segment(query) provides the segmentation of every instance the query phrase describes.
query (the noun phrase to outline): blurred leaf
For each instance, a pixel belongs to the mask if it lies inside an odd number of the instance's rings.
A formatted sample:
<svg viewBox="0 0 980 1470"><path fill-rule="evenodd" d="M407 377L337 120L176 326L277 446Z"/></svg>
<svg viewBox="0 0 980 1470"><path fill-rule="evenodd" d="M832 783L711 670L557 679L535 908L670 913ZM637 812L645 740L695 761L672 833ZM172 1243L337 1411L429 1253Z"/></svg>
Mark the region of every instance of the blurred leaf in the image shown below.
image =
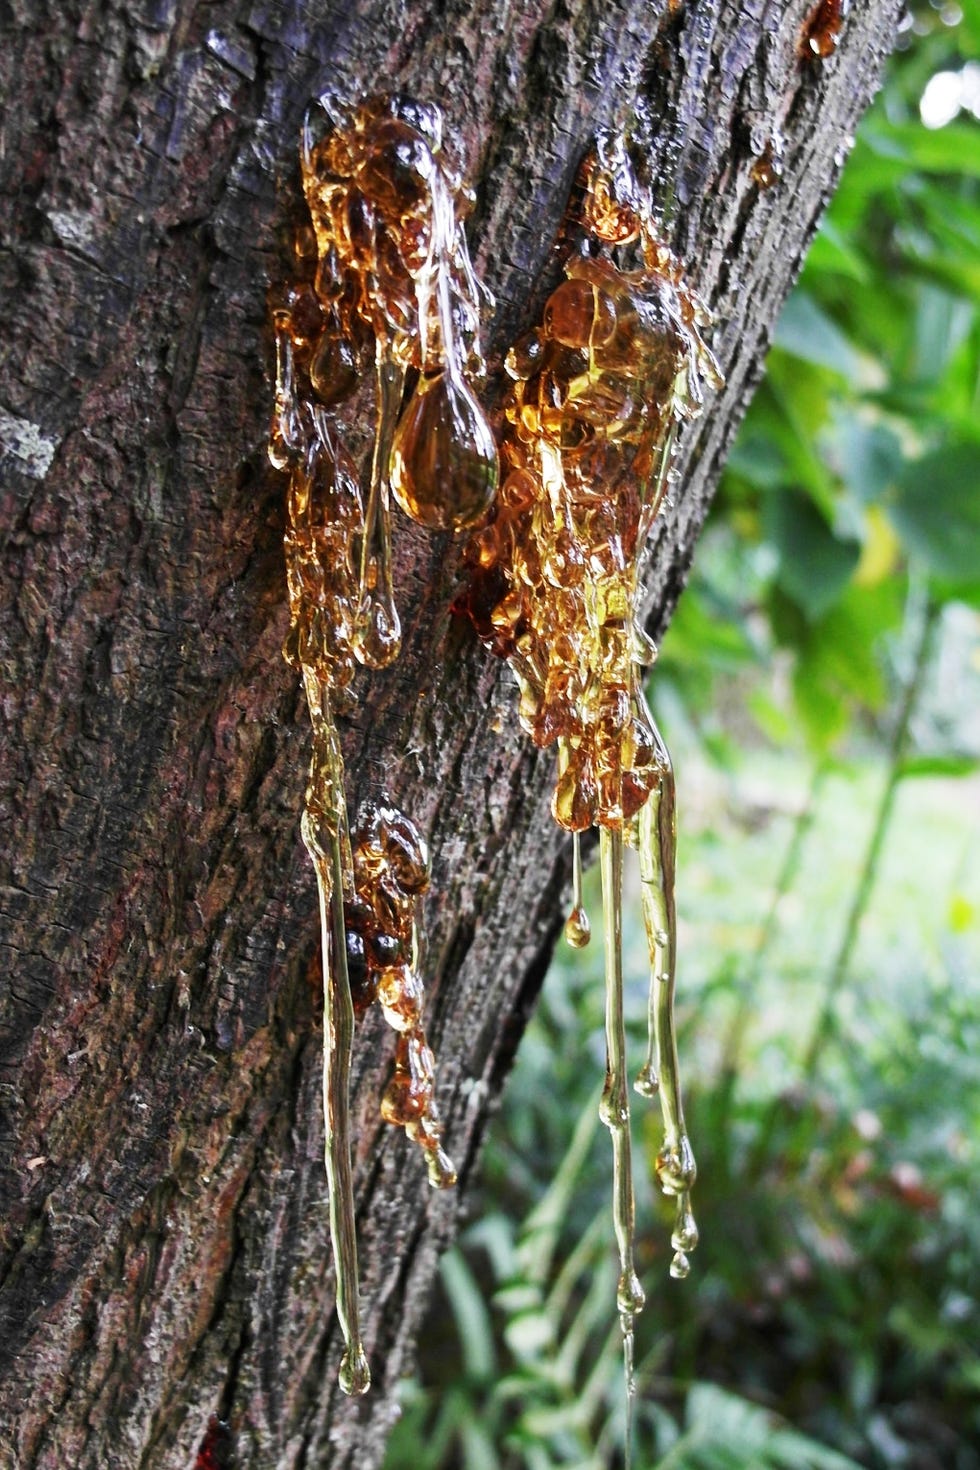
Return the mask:
<svg viewBox="0 0 980 1470"><path fill-rule="evenodd" d="M973 925L977 918L976 908L964 894L956 892L950 897L947 922L953 933L962 934L969 930Z"/></svg>
<svg viewBox="0 0 980 1470"><path fill-rule="evenodd" d="M871 357L858 350L837 325L806 292L798 291L786 301L774 335L775 344L792 355L866 387L879 386L883 380L881 370Z"/></svg>
<svg viewBox="0 0 980 1470"><path fill-rule="evenodd" d="M888 505L888 512L901 535L911 557L937 576L951 581L980 582L980 443L959 443L938 449L906 465Z"/></svg>
<svg viewBox="0 0 980 1470"><path fill-rule="evenodd" d="M934 130L925 128L918 123L892 124L885 129L879 122L867 129L866 138L881 159L901 160L904 172L910 164L928 173L955 174L966 177L980 178L980 126L972 122L953 122Z"/></svg>
<svg viewBox="0 0 980 1470"><path fill-rule="evenodd" d="M868 265L848 241L846 237L829 219L825 219L808 252L802 280L806 283L811 276L842 275L860 283L868 282L870 274Z"/></svg>
<svg viewBox="0 0 980 1470"><path fill-rule="evenodd" d="M444 1255L440 1263L440 1275L456 1321L466 1374L475 1379L485 1381L496 1374L496 1363L493 1332L484 1296L462 1254L457 1250L451 1250Z"/></svg>
<svg viewBox="0 0 980 1470"><path fill-rule="evenodd" d="M694 660L710 664L715 669L734 669L753 659L753 650L744 629L731 615L733 609L719 605L718 599L713 597L709 600L695 589L690 589L680 603L669 630L669 656L681 662Z"/></svg>
<svg viewBox="0 0 980 1470"><path fill-rule="evenodd" d="M473 1418L467 1418L462 1421L461 1434L464 1451L463 1470L499 1470L501 1462L497 1454L491 1437L486 1427Z"/></svg>
<svg viewBox="0 0 980 1470"><path fill-rule="evenodd" d="M765 518L768 534L779 554L779 580L784 590L791 595L811 621L829 610L838 599L859 561L860 549L857 541L838 539L810 501L799 495L776 493L766 497Z"/></svg>
<svg viewBox="0 0 980 1470"><path fill-rule="evenodd" d="M930 284L917 292L915 322L916 355L913 370L920 379L939 381L943 378L956 352L969 330L973 317L971 305Z"/></svg>
<svg viewBox="0 0 980 1470"><path fill-rule="evenodd" d="M785 483L787 478L787 461L779 444L768 427L757 427L750 421L738 438L728 461L728 470L741 475L751 484L763 489L777 488Z"/></svg>
<svg viewBox="0 0 980 1470"><path fill-rule="evenodd" d="M900 770L902 779L921 777L936 777L955 778L974 774L980 767L980 760L976 757L947 754L912 756L902 762Z"/></svg>
<svg viewBox="0 0 980 1470"><path fill-rule="evenodd" d="M835 451L844 483L862 503L869 504L879 500L900 474L903 461L901 443L893 430L879 421L866 419L844 409L835 417Z"/></svg>
<svg viewBox="0 0 980 1470"><path fill-rule="evenodd" d="M828 751L847 728L848 716L846 704L838 692L813 678L810 669L803 663L794 670L793 681L793 692L795 705L810 743L817 751Z"/></svg>
<svg viewBox="0 0 980 1470"><path fill-rule="evenodd" d="M692 1388L688 1397L685 1433L659 1463L657 1470L860 1470L856 1462L785 1426L764 1409L713 1384L699 1383Z"/></svg>
<svg viewBox="0 0 980 1470"><path fill-rule="evenodd" d="M555 1337L555 1323L541 1310L524 1312L510 1317L504 1331L505 1342L518 1359L528 1359L548 1348L553 1344Z"/></svg>
<svg viewBox="0 0 980 1470"><path fill-rule="evenodd" d="M868 508L865 520L865 538L859 563L854 573L853 581L856 586L875 587L896 572L901 560L901 544L891 524L879 506L873 505Z"/></svg>
<svg viewBox="0 0 980 1470"><path fill-rule="evenodd" d="M898 579L890 578L873 585L850 584L827 614L813 622L805 621L784 596L774 595L771 602L774 630L782 643L796 651L793 674L794 703L813 746L826 752L846 730L852 711L880 708L888 691L878 649L882 637L901 623L902 601Z"/></svg>
<svg viewBox="0 0 980 1470"><path fill-rule="evenodd" d="M519 1280L512 1283L504 1283L494 1294L494 1304L501 1310L511 1315L515 1315L540 1307L541 1291L538 1285Z"/></svg>
<svg viewBox="0 0 980 1470"><path fill-rule="evenodd" d="M774 346L767 363L767 377L751 409L748 423L769 436L778 447L784 467L779 487L807 492L830 522L834 514L836 487L834 478L819 446L819 434L831 417L835 379L824 369Z"/></svg>

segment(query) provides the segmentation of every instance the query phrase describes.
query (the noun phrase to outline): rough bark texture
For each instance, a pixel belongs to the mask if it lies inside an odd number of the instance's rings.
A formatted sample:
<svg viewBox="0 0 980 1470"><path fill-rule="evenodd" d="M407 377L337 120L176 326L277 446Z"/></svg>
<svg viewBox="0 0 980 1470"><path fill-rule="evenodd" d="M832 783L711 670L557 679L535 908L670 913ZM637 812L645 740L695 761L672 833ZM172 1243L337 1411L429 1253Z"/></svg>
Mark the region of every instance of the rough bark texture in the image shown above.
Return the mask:
<svg viewBox="0 0 980 1470"><path fill-rule="evenodd" d="M338 1351L323 1169L314 882L298 836L309 727L297 682L278 654L285 630L282 482L265 464L269 355L264 293L281 268L279 239L304 104L327 84L347 95L391 86L439 101L461 139L479 195L470 231L477 266L497 296L491 348L530 325L550 283L551 251L575 168L595 129L642 101L641 126L677 248L719 317L714 340L729 384L683 442L684 489L660 526L649 575L652 630L663 629L683 581L711 490L761 365L769 333L890 45L898 0L856 2L831 60L804 65L796 52L807 0L695 0L669 13L659 0L446 0L1 0L0 66L5 100L0 180L5 331L0 402L2 453L3 868L1 1465L19 1470L190 1470L212 1413L232 1422L237 1467L376 1466L439 1249L451 1237L485 1124L545 969L560 913L568 850L547 815L552 756L538 757L517 731L511 680L448 614L459 547L397 525L397 574L406 652L388 675L363 680L360 709L343 727L352 802L384 783L431 839L429 1013L459 1194L430 1193L419 1156L377 1119L392 1041L377 1017L364 1024L357 1046L355 1115L363 1297L376 1389L365 1401L345 1401L334 1385ZM788 139L783 182L764 192L749 177L752 152L778 126Z"/></svg>

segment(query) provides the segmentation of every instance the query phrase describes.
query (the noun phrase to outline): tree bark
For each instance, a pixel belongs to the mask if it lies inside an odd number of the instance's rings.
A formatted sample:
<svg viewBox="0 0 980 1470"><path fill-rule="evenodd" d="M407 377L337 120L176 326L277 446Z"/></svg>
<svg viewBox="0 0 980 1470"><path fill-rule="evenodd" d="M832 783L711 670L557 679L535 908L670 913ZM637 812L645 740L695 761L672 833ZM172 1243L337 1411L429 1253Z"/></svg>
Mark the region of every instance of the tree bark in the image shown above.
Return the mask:
<svg viewBox="0 0 980 1470"><path fill-rule="evenodd" d="M2 489L3 830L2 1179L0 1466L190 1470L212 1414L231 1423L236 1467L377 1466L439 1250L451 1239L491 1107L506 1074L559 927L570 853L547 811L554 762L519 734L511 679L451 614L460 545L398 522L396 577L406 647L393 670L361 679L356 713L342 724L351 806L383 784L431 840L427 1020L439 1061L439 1101L461 1182L455 1195L429 1191L420 1154L378 1120L393 1038L374 1014L359 1027L355 1064L356 1173L365 1331L377 1385L364 1401L340 1395L319 1088L321 1037L314 878L298 835L310 735L301 690L279 654L287 623L282 552L283 482L265 463L270 357L265 290L282 272L281 232L298 186L298 127L307 100L328 86L348 96L392 88L439 101L467 159L479 202L468 227L477 268L497 297L488 343L498 353L534 320L554 279L552 249L576 168L597 128L634 112L677 252L718 316L714 340L728 383L681 441L682 489L659 522L648 575L651 631L662 632L683 583L712 488L761 367L770 332L894 36L899 0L856 2L828 61L800 60L804 0L602 0L451 0L435 5L363 0L2 0L1 272L6 315L0 394ZM777 129L786 136L783 179L763 190L749 174L754 156Z"/></svg>

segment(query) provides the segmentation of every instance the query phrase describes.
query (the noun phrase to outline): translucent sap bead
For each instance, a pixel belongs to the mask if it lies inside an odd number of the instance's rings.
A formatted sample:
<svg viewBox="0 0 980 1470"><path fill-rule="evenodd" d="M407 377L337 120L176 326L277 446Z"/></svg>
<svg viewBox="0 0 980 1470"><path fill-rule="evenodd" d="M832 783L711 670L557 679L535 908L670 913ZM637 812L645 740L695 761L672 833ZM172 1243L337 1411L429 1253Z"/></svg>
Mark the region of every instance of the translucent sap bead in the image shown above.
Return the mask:
<svg viewBox="0 0 980 1470"><path fill-rule="evenodd" d="M629 1272L620 1277L617 1289L617 1307L619 1312L625 1314L638 1314L644 1307L646 1298L643 1288L635 1272Z"/></svg>
<svg viewBox="0 0 980 1470"><path fill-rule="evenodd" d="M339 1373L339 1381L342 1391L349 1396L360 1396L368 1391L371 1383L370 1370L365 1354L359 1349L355 1352L351 1351L345 1352L342 1358Z"/></svg>
<svg viewBox="0 0 980 1470"><path fill-rule="evenodd" d="M353 642L355 655L360 663L368 668L379 669L386 667L392 663L400 651L401 637L400 621L392 598L379 590L373 588L359 609Z"/></svg>
<svg viewBox="0 0 980 1470"><path fill-rule="evenodd" d="M656 1096L659 1090L660 1083L656 1072L652 1064L647 1064L641 1070L634 1083L634 1089L641 1097L652 1098Z"/></svg>
<svg viewBox="0 0 980 1470"><path fill-rule="evenodd" d="M444 1189L453 1187L457 1181L457 1172L451 1160L441 1147L427 1151L427 1167L429 1184L434 1188Z"/></svg>
<svg viewBox="0 0 980 1470"><path fill-rule="evenodd" d="M569 915L565 925L564 931L566 942L573 948L584 948L590 942L591 934L591 924L587 913L584 907L580 905L574 908Z"/></svg>
<svg viewBox="0 0 980 1470"><path fill-rule="evenodd" d="M772 144L768 143L763 151L754 161L750 170L750 176L760 189L768 189L774 186L781 178L783 174L783 166L780 158L773 148Z"/></svg>
<svg viewBox="0 0 980 1470"><path fill-rule="evenodd" d="M612 1128L629 1127L629 1107L613 1096L611 1092L607 1089L601 1097L598 1110L600 1121L607 1127Z"/></svg>
<svg viewBox="0 0 980 1470"><path fill-rule="evenodd" d="M496 445L488 422L465 382L448 373L422 378L399 423L394 442L391 463L391 488L399 506L415 521L432 529L459 530L475 525L488 510L497 488L498 466Z"/></svg>
<svg viewBox="0 0 980 1470"><path fill-rule="evenodd" d="M687 1278L690 1273L691 1266L689 1258L683 1251L677 1250L674 1254L669 1269L669 1273L672 1278L680 1280Z"/></svg>
<svg viewBox="0 0 980 1470"><path fill-rule="evenodd" d="M569 831L583 831L593 824L596 814L596 791L594 782L586 772L570 767L559 779L552 797L552 813L559 825Z"/></svg>
<svg viewBox="0 0 980 1470"><path fill-rule="evenodd" d="M356 350L348 338L324 332L313 354L309 370L310 381L321 403L327 406L333 406L350 396L357 386L360 374Z"/></svg>
<svg viewBox="0 0 980 1470"><path fill-rule="evenodd" d="M686 1253L692 1252L697 1246L699 1239L699 1231L692 1212L689 1208L683 1208L679 1213L671 1238L671 1244L675 1251Z"/></svg>
<svg viewBox="0 0 980 1470"><path fill-rule="evenodd" d="M818 0L805 18L799 51L805 59L827 60L838 47L844 18L848 9L848 0Z"/></svg>
<svg viewBox="0 0 980 1470"><path fill-rule="evenodd" d="M378 976L378 996L386 1021L395 1031L404 1032L414 1029L420 1022L424 997L422 983L408 965L401 965L383 969Z"/></svg>
<svg viewBox="0 0 980 1470"><path fill-rule="evenodd" d="M657 1157L656 1170L661 1189L666 1195L678 1195L692 1188L696 1178L696 1165L688 1138L685 1132L674 1142L665 1146Z"/></svg>

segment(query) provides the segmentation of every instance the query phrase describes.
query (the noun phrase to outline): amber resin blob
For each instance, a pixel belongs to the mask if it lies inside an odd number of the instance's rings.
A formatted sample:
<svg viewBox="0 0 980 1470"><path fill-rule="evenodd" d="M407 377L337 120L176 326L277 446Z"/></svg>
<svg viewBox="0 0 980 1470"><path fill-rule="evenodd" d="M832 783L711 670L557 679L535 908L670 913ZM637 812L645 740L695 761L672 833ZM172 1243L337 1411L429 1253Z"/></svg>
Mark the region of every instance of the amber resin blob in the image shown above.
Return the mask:
<svg viewBox="0 0 980 1470"><path fill-rule="evenodd" d="M696 1167L684 1123L674 1032L674 780L669 756L642 693L643 672L657 652L638 623L638 560L668 487L677 425L701 412L704 386L721 387L721 374L701 334L711 319L656 229L647 194L639 185L624 140L606 134L584 165L579 182L578 241L564 264L564 278L548 299L541 324L515 345L505 362L512 384L505 406L502 483L497 505L467 549L472 581L461 603L488 649L508 660L520 684L520 721L537 745L557 747L558 776L551 805L555 820L575 835L573 904L565 935L574 946L589 942L589 921L582 902L579 833L599 826L607 990L607 1073L601 1112L614 1146L614 1221L620 1256L618 1301L630 1374L633 1318L645 1300L633 1263L634 1213L623 1019L621 925L624 844L637 848L651 967L649 1049L635 1087L645 1096L660 1095L665 1130L656 1170L662 1190L676 1200L671 1274L685 1276L698 1235L689 1199Z"/></svg>
<svg viewBox="0 0 980 1470"><path fill-rule="evenodd" d="M289 474L285 544L291 624L285 655L303 678L313 728L313 750L301 831L315 868L320 902L324 988L324 1064L325 1152L337 1286L337 1310L345 1341L339 1381L346 1393L363 1393L371 1381L360 1330L348 1096L355 1016L376 999L398 1035L393 1073L380 1113L422 1147L433 1186L452 1186L456 1171L443 1149L435 1096L435 1062L422 1025L420 901L430 881L426 845L414 824L384 798L364 803L352 830L348 819L342 751L335 715L351 701L357 667L383 668L398 655L401 634L392 581L391 494L406 514L428 528L457 531L475 526L493 501L498 477L496 445L470 383L483 370L479 344L479 300L461 223L471 199L445 146L440 110L402 96L384 95L348 107L321 100L304 123L299 160L307 215L294 233L294 278L272 296L276 344L276 392L269 451L273 465ZM345 445L351 401L367 375L375 386L375 438L364 480Z"/></svg>

